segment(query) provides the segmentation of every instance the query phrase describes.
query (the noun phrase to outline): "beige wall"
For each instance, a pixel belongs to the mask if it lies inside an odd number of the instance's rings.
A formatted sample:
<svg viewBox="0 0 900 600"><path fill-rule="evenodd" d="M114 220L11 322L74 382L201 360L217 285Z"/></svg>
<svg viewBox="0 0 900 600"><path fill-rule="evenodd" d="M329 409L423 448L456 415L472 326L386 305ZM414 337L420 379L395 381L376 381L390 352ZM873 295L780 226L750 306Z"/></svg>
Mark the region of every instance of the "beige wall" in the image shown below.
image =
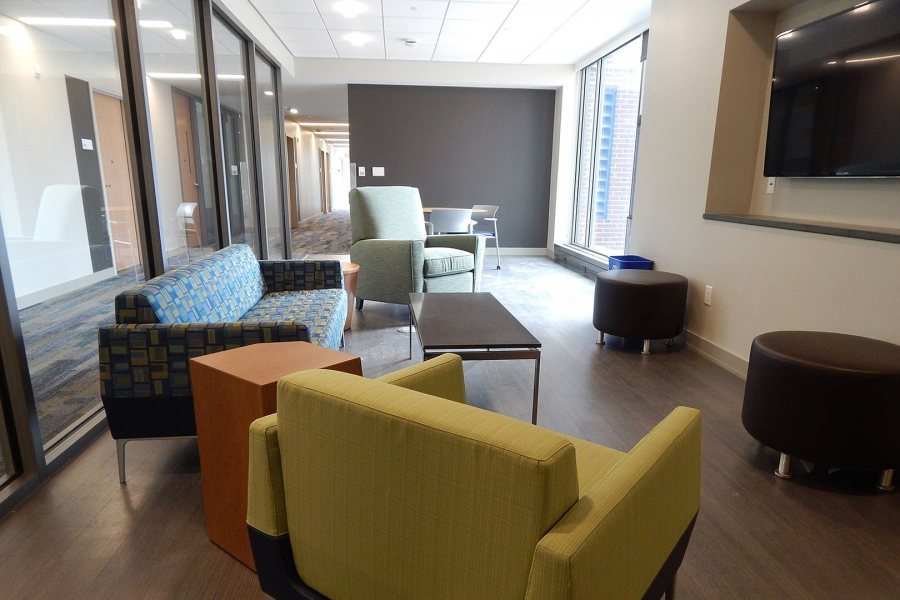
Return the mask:
<svg viewBox="0 0 900 600"><path fill-rule="evenodd" d="M900 343L900 245L703 220L716 116L728 11L741 3L710 0L655 0L652 8L643 118L637 173L631 252L654 258L658 269L683 273L691 282L688 329L699 338L699 344L724 361L734 357L746 360L753 337L767 331L781 329L827 330L863 335ZM821 181L786 184L779 182L779 202L789 202L794 196L806 207L813 196L822 193L864 206L868 203L883 204L884 181L829 182ZM712 307L702 305L704 285L714 286ZM900 197L894 192L893 216L900 210Z"/></svg>

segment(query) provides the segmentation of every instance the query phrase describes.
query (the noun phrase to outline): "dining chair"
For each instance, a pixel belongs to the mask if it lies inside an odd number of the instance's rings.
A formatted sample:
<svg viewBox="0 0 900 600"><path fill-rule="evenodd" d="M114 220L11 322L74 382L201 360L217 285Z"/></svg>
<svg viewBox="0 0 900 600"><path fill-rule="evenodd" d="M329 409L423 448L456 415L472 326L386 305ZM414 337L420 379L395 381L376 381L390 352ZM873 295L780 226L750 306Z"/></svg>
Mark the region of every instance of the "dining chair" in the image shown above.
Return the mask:
<svg viewBox="0 0 900 600"><path fill-rule="evenodd" d="M499 240L496 215L500 206L494 205L474 205L472 208L474 217L472 233L485 237L485 239L494 239L497 256L497 270L501 269L500 263Z"/></svg>
<svg viewBox="0 0 900 600"><path fill-rule="evenodd" d="M458 233L469 234L473 233L472 209L452 208L433 209L430 218L431 227L434 234L453 234Z"/></svg>

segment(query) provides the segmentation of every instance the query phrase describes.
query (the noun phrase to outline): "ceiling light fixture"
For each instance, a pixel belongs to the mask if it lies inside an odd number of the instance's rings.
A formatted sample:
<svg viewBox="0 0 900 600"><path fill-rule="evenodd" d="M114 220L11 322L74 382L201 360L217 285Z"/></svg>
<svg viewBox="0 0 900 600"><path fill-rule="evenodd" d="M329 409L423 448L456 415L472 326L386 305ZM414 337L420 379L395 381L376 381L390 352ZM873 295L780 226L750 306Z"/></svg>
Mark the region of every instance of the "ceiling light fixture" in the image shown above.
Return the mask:
<svg viewBox="0 0 900 600"><path fill-rule="evenodd" d="M779 39L786 39L792 37L794 29L790 29L790 30L785 31L776 36Z"/></svg>
<svg viewBox="0 0 900 600"><path fill-rule="evenodd" d="M157 20L140 20L138 24L142 27L150 29L173 29L173 25L170 21Z"/></svg>
<svg viewBox="0 0 900 600"><path fill-rule="evenodd" d="M299 109L291 107L287 109L290 114L295 114L293 115L299 114Z"/></svg>
<svg viewBox="0 0 900 600"><path fill-rule="evenodd" d="M189 73L167 72L150 72L146 74L149 77L160 79L194 80L202 78L199 73Z"/></svg>
<svg viewBox="0 0 900 600"><path fill-rule="evenodd" d="M179 40L184 40L187 38L188 32L182 29L171 29L170 33L174 39Z"/></svg>
<svg viewBox="0 0 900 600"><path fill-rule="evenodd" d="M270 90L264 90L264 95L269 96L274 96L274 92Z"/></svg>
<svg viewBox="0 0 900 600"><path fill-rule="evenodd" d="M349 127L349 123L345 122L299 122L298 125L305 127Z"/></svg>
<svg viewBox="0 0 900 600"><path fill-rule="evenodd" d="M241 74L219 74L215 77L220 80L244 80L245 76Z"/></svg>
<svg viewBox="0 0 900 600"><path fill-rule="evenodd" d="M413 47L417 45L417 40L413 38L403 38L403 40L404 44L408 47Z"/></svg>
<svg viewBox="0 0 900 600"><path fill-rule="evenodd" d="M343 39L347 41L353 45L358 47L362 46L372 40L372 37L362 32L354 31L343 36Z"/></svg>
<svg viewBox="0 0 900 600"><path fill-rule="evenodd" d="M341 0L333 5L334 10L335 10L345 17L350 18L354 18L365 12L366 12L366 6L357 0Z"/></svg>
<svg viewBox="0 0 900 600"><path fill-rule="evenodd" d="M895 54L891 55L888 55L856 59L849 59L845 61L848 63L856 63L876 61L900 58L900 54Z"/></svg>
<svg viewBox="0 0 900 600"><path fill-rule="evenodd" d="M324 131L315 132L316 135L324 137L339 137L348 136L351 134L348 132L342 132Z"/></svg>

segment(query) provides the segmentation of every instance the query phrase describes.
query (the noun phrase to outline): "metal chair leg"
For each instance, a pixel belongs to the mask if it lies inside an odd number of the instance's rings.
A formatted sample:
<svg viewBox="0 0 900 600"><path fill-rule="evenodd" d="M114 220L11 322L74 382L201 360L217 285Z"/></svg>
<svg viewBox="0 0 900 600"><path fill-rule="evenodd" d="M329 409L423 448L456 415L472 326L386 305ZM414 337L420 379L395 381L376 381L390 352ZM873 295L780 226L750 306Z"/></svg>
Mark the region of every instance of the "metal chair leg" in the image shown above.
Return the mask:
<svg viewBox="0 0 900 600"><path fill-rule="evenodd" d="M894 490L894 486L892 482L893 479L894 469L886 469L882 471L877 487L880 491L890 492Z"/></svg>
<svg viewBox="0 0 900 600"><path fill-rule="evenodd" d="M116 439L117 458L120 484L126 484L125 465L125 446L129 440L125 439Z"/></svg>
<svg viewBox="0 0 900 600"><path fill-rule="evenodd" d="M776 476L783 479L789 479L792 477L791 472L791 456L785 453L781 453L780 456L778 468L775 472Z"/></svg>
<svg viewBox="0 0 900 600"><path fill-rule="evenodd" d="M496 221L494 221L494 233L495 245L497 256L497 270L501 270L500 259L499 242L499 238Z"/></svg>
<svg viewBox="0 0 900 600"><path fill-rule="evenodd" d="M647 355L651 354L650 353L650 341L652 341L648 339L644 339L643 345L642 354Z"/></svg>
<svg viewBox="0 0 900 600"><path fill-rule="evenodd" d="M596 343L600 345L605 345L605 333L602 331L598 331L597 335L597 339Z"/></svg>

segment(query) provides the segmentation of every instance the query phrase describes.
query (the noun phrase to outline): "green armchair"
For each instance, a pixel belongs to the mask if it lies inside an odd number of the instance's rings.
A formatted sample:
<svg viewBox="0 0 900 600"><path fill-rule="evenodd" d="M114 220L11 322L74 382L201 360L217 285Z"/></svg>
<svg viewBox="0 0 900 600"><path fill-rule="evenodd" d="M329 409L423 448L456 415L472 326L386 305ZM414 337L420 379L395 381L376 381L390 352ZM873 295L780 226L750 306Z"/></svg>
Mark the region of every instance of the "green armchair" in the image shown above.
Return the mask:
<svg viewBox="0 0 900 600"><path fill-rule="evenodd" d="M350 191L351 261L360 265L356 288L356 309L362 308L364 300L369 300L408 305L410 292L478 292L480 288L485 242L479 235L427 235L419 190L411 187L385 186L356 188Z"/></svg>
<svg viewBox="0 0 900 600"><path fill-rule="evenodd" d="M591 598L642 599L672 598L675 576L684 556L700 504L700 414L680 406L627 453L565 436L507 417L466 405L461 360L448 354L375 380L329 371L302 371L279 381L277 414L254 421L250 430L248 532L262 590L275 598L338 599L381 598L574 600Z"/></svg>

